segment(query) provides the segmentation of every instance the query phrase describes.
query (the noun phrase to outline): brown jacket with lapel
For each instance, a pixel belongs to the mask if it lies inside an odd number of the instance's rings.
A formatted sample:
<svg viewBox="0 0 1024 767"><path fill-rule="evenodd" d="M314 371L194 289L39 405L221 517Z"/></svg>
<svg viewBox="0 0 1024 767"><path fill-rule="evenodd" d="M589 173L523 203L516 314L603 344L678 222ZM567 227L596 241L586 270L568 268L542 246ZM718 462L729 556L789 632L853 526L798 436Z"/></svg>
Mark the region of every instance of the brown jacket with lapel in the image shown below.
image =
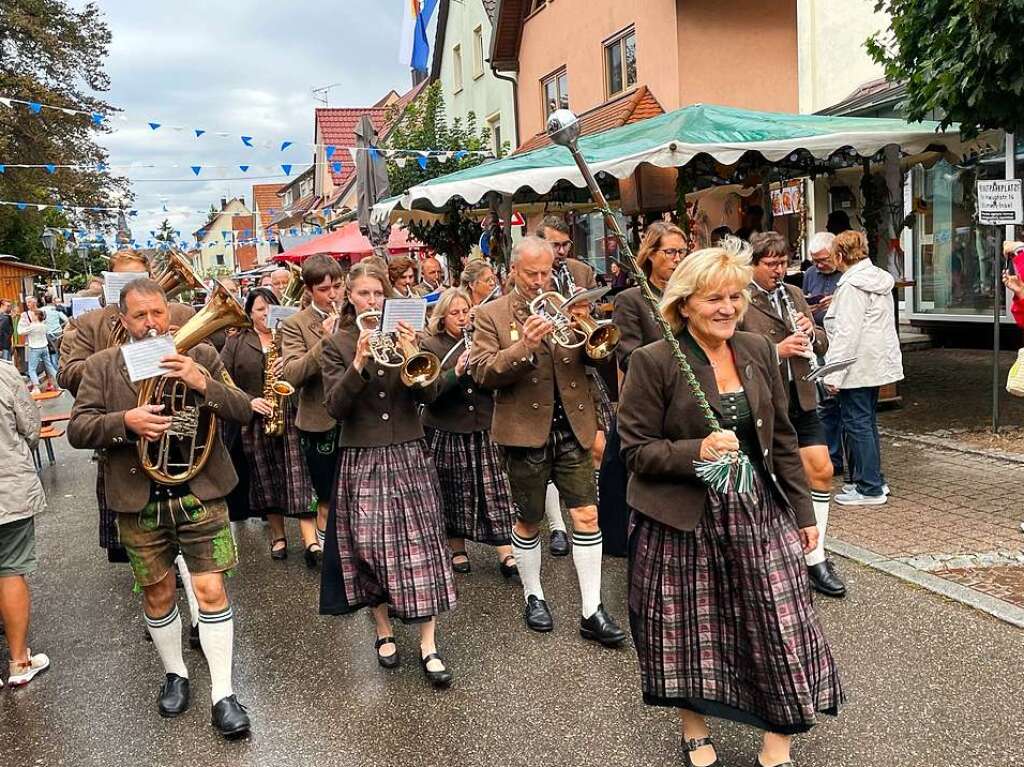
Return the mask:
<svg viewBox="0 0 1024 767"><path fill-rule="evenodd" d="M654 318L652 310L643 296L639 287L632 287L621 292L614 298L613 323L619 330L621 334L620 342L616 349L616 356L619 366L623 373L627 372L630 355L638 348L663 338L660 326ZM661 294L652 286L659 299Z"/></svg>
<svg viewBox="0 0 1024 767"><path fill-rule="evenodd" d="M793 333L788 317L783 318L775 311L765 293L752 285L749 289L751 299L750 306L739 326L741 330L766 336L774 346ZM816 410L817 402L816 384L802 379L810 372L809 361L803 357L796 356L789 359L797 390L800 409L804 411ZM785 283L784 288L792 301L796 311L813 320L811 311L800 289ZM820 356L824 355L828 345L825 332L821 327L815 326L813 344L814 352ZM785 380L785 359L780 364L780 370Z"/></svg>
<svg viewBox="0 0 1024 767"><path fill-rule="evenodd" d="M110 346L114 328L119 324L119 310L117 305L109 305L102 308L89 311L70 321L65 329L65 340L62 342L58 374L58 384L76 396L80 385L86 362L91 355ZM172 330L177 329L195 314L195 310L189 305L171 301L168 305L169 323Z"/></svg>
<svg viewBox="0 0 1024 767"><path fill-rule="evenodd" d="M108 507L119 512L132 513L141 511L149 501L151 480L142 470L137 451L137 436L125 428L124 413L138 405L138 384L130 382L120 347L98 351L87 360L66 433L72 447L103 450L105 454L104 482ZM211 374L202 408L212 410L216 416L238 424L248 423L251 415L250 399L244 392L223 382L224 367L215 349L210 344L199 344L187 354L205 367ZM209 459L203 470L189 482L190 492L203 501L224 497L238 482L229 454L217 435Z"/></svg>
<svg viewBox="0 0 1024 767"><path fill-rule="evenodd" d="M673 528L686 531L696 529L704 512L707 488L695 474L694 462L699 459L701 442L711 431L666 343L663 339L634 351L619 403L618 426L623 455L630 472L627 494L628 505L643 514ZM789 419L785 388L772 345L759 335L738 331L729 342L756 427L759 445L773 488L794 512L799 528L813 526L815 520L792 425ZM679 343L713 410L721 417L720 398L712 367L693 351L684 336Z"/></svg>
<svg viewBox="0 0 1024 767"><path fill-rule="evenodd" d="M477 308L469 368L476 383L495 392L495 408L491 430L494 441L500 445L538 448L545 444L550 433L554 411L556 388L574 435L584 449L591 449L598 425L584 366L589 362L582 348L565 349L546 339L533 354L527 349L523 336L523 325L529 314L528 303L517 290L512 292Z"/></svg>
<svg viewBox="0 0 1024 767"><path fill-rule="evenodd" d="M325 432L333 429L337 422L330 415L324 404L324 385L321 373L321 354L324 343L323 316L311 305L287 318L280 325L283 366L282 378L293 385L298 391L296 426L300 429L309 432Z"/></svg>
<svg viewBox="0 0 1024 767"><path fill-rule="evenodd" d="M246 328L235 334L228 336L220 353L221 358L227 372L237 386L252 398L263 397L265 359L259 336L252 328Z"/></svg>
<svg viewBox="0 0 1024 767"><path fill-rule="evenodd" d="M476 384L468 370L459 378L455 373L456 364L464 349L460 344L458 351L450 356L439 379L439 396L423 410L422 417L423 424L428 427L453 433L464 434L491 429L494 407L493 392ZM461 339L456 339L444 332L437 335L430 335L423 340L421 348L434 354L442 361Z"/></svg>

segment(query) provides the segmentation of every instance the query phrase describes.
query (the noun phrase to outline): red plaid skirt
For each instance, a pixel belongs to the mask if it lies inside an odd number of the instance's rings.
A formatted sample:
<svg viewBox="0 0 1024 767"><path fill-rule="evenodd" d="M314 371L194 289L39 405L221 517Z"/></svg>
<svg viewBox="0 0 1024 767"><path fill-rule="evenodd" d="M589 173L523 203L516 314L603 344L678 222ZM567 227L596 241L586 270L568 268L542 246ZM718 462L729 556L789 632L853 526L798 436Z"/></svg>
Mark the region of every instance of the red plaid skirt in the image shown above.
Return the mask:
<svg viewBox="0 0 1024 767"><path fill-rule="evenodd" d="M284 513L291 510L290 516L294 516L293 510L288 509L288 488L285 473L285 447L283 437L268 437L264 432L264 419L257 415L248 423L241 427L241 438L243 454L249 466L249 488L248 497L250 513L254 516L269 513Z"/></svg>
<svg viewBox="0 0 1024 767"><path fill-rule="evenodd" d="M440 487L447 535L454 538L463 538L494 546L510 544L515 515L510 486L495 444L491 441L489 432L455 433L432 429L429 438Z"/></svg>
<svg viewBox="0 0 1024 767"><path fill-rule="evenodd" d="M287 490L286 516L301 517L315 516L316 510L315 506L316 498L303 450L299 433L295 423L297 408L292 397L286 400L285 414L285 425L283 438L284 452L284 472Z"/></svg>
<svg viewBox="0 0 1024 767"><path fill-rule="evenodd" d="M814 726L816 712L836 714L844 696L836 666L814 610L798 530L791 514L779 505L758 476L753 493L745 495L709 493L705 513L695 532L678 531L634 512L630 535L629 603L631 626L639 659L644 700L647 704L686 708L709 716L731 719L784 735L803 732Z"/></svg>
<svg viewBox="0 0 1024 767"><path fill-rule="evenodd" d="M329 521L328 541L336 541L337 566L327 567L334 557L327 558L322 573L322 601L325 593L341 593L345 607L328 610L321 603L322 612L350 612L361 607L388 604L392 615L404 621L423 621L455 607L456 595L434 466L423 439L402 444L367 448L338 448L338 479Z"/></svg>

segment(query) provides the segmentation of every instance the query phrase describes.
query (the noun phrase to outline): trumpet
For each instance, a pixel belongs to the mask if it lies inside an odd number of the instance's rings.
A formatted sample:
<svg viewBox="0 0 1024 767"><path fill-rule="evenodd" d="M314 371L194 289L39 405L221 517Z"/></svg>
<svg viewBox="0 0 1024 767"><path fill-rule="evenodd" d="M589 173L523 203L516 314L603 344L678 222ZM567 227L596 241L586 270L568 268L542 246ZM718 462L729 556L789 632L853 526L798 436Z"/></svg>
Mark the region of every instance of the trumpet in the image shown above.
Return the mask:
<svg viewBox="0 0 1024 767"><path fill-rule="evenodd" d="M383 316L380 310L367 310L356 317L355 323L360 332L367 330L375 331L369 336L369 346L371 354L378 365L390 368L400 368L400 376L404 385L409 386L426 387L435 381L441 370L441 362L435 355L429 352L420 351L414 344L403 340L399 333L384 333L378 329Z"/></svg>

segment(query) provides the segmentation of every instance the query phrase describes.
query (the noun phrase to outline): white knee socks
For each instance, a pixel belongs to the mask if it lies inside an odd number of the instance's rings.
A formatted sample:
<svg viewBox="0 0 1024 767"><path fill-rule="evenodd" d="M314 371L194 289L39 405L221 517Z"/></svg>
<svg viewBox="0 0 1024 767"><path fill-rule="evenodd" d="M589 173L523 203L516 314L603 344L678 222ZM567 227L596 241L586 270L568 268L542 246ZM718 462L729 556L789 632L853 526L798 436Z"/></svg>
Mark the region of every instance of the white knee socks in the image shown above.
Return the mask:
<svg viewBox="0 0 1024 767"><path fill-rule="evenodd" d="M182 623L177 605L174 605L167 615L156 618L145 615L146 624L154 645L163 664L165 673L175 674L183 678L188 678L188 671L183 661L182 648Z"/></svg>
<svg viewBox="0 0 1024 767"><path fill-rule="evenodd" d="M829 491L819 491L811 490L811 498L819 536L817 546L811 553L806 555L805 560L808 567L823 563L826 559L824 549L831 495Z"/></svg>
<svg viewBox="0 0 1024 767"><path fill-rule="evenodd" d="M563 519L561 510L560 497L557 489L553 483L549 483L546 490L545 505L545 515L551 532L557 531L566 532L566 526Z"/></svg>
<svg viewBox="0 0 1024 767"><path fill-rule="evenodd" d="M541 551L539 535L535 534L530 538L523 538L513 531L512 536L512 546L524 592L524 600L532 595L544 601L544 594L541 584Z"/></svg>
<svg viewBox="0 0 1024 767"><path fill-rule="evenodd" d="M175 560L175 564L182 581L190 611L191 626L196 626L199 619L199 609L198 602L193 587L190 573L183 556L179 553Z"/></svg>
<svg viewBox="0 0 1024 767"><path fill-rule="evenodd" d="M582 616L587 619L596 612L601 602L601 570L603 547L602 532L599 530L592 533L583 533L574 531L572 538L572 555L580 586Z"/></svg>
<svg viewBox="0 0 1024 767"><path fill-rule="evenodd" d="M202 648L208 663L211 679L211 699L214 704L232 694L233 616L232 608L228 606L224 610L213 613L199 612L199 631Z"/></svg>

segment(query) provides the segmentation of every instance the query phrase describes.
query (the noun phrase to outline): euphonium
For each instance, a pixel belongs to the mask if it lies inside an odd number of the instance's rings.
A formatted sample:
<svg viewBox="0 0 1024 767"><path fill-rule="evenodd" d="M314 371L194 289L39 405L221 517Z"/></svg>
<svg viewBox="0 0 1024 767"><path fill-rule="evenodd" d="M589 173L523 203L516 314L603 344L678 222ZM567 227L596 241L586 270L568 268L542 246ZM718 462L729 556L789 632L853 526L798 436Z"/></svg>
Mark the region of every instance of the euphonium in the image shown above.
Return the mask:
<svg viewBox="0 0 1024 767"><path fill-rule="evenodd" d="M295 388L289 383L279 378L276 371L276 364L280 355L277 345L277 332L275 327L271 332L272 341L265 355L263 398L271 407L272 413L264 418L264 434L270 437L281 437L284 432L284 416L285 398L292 396L295 392Z"/></svg>
<svg viewBox="0 0 1024 767"><path fill-rule="evenodd" d="M162 415L170 415L171 427L154 442L141 437L138 443L138 452L143 471L155 482L166 485L178 485L189 481L201 471L209 459L217 432L217 418L209 411L200 410L203 397L179 380L159 376L140 382L138 405L165 405ZM216 284L213 296L206 306L184 324L173 336L176 352L184 354L215 332L227 327L251 327L251 322L238 302L223 286Z"/></svg>
<svg viewBox="0 0 1024 767"><path fill-rule="evenodd" d="M378 329L383 314L377 310L368 310L358 315L355 321L360 332L368 329L375 330L369 339L369 347L374 360L382 367L401 368L400 374L403 385L423 387L429 386L439 376L441 369L441 363L437 356L429 352L420 351L414 344L404 341L399 333L384 333Z"/></svg>

